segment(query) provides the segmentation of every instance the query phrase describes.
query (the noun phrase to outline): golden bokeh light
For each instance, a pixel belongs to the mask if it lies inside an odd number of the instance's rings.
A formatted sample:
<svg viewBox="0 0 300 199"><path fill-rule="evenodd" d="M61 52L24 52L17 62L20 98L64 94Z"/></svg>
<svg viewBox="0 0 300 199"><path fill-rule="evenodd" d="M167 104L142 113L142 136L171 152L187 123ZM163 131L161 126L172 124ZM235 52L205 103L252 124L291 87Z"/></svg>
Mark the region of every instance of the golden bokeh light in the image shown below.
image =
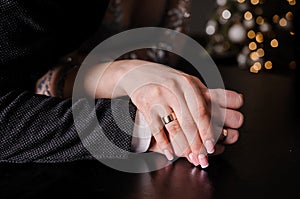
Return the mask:
<svg viewBox="0 0 300 199"><path fill-rule="evenodd" d="M244 0L237 0L238 3L244 3L246 1Z"/></svg>
<svg viewBox="0 0 300 199"><path fill-rule="evenodd" d="M257 16L256 22L259 26L260 25L264 24L264 18L260 16L258 18Z"/></svg>
<svg viewBox="0 0 300 199"><path fill-rule="evenodd" d="M267 61L266 63L265 61L264 67L269 70L270 69L272 69L273 65L271 61Z"/></svg>
<svg viewBox="0 0 300 199"><path fill-rule="evenodd" d="M250 11L246 11L248 12L245 12L244 17L246 20L251 20L253 17L252 13Z"/></svg>
<svg viewBox="0 0 300 199"><path fill-rule="evenodd" d="M278 47L279 45L278 40L277 39L273 39L272 41L271 39L270 45L274 48Z"/></svg>
<svg viewBox="0 0 300 199"><path fill-rule="evenodd" d="M258 0L251 0L251 4L255 5L259 4L260 1Z"/></svg>
<svg viewBox="0 0 300 199"><path fill-rule="evenodd" d="M263 34L260 32L259 31L256 35L256 40L258 43L262 43L264 40Z"/></svg>
<svg viewBox="0 0 300 199"><path fill-rule="evenodd" d="M252 51L257 49L257 44L255 42L251 42L250 44L249 42L249 49L252 50Z"/></svg>
<svg viewBox="0 0 300 199"><path fill-rule="evenodd" d="M249 54L251 55L250 56L251 60L256 61L258 61L259 57L257 53L258 52L253 52Z"/></svg>
<svg viewBox="0 0 300 199"><path fill-rule="evenodd" d="M277 15L274 15L272 19L274 23L278 23L279 22L279 18L281 18Z"/></svg>
<svg viewBox="0 0 300 199"><path fill-rule="evenodd" d="M254 69L258 71L262 69L262 66L260 62L255 62L253 66Z"/></svg>
<svg viewBox="0 0 300 199"><path fill-rule="evenodd" d="M256 35L254 31L253 30L249 30L251 31L248 31L247 35L249 39L254 39Z"/></svg>
<svg viewBox="0 0 300 199"><path fill-rule="evenodd" d="M250 67L250 72L253 73L258 73L259 71L254 69L256 68L253 66Z"/></svg>
<svg viewBox="0 0 300 199"><path fill-rule="evenodd" d="M281 18L279 21L279 25L283 27L287 26L287 20L285 18Z"/></svg>
<svg viewBox="0 0 300 199"><path fill-rule="evenodd" d="M265 54L264 50L261 48L260 48L256 51L259 57L263 57Z"/></svg>
<svg viewBox="0 0 300 199"><path fill-rule="evenodd" d="M292 12L288 11L290 12L287 12L285 16L287 20L293 20L293 16L294 17Z"/></svg>
<svg viewBox="0 0 300 199"><path fill-rule="evenodd" d="M296 0L287 0L290 5L296 5Z"/></svg>

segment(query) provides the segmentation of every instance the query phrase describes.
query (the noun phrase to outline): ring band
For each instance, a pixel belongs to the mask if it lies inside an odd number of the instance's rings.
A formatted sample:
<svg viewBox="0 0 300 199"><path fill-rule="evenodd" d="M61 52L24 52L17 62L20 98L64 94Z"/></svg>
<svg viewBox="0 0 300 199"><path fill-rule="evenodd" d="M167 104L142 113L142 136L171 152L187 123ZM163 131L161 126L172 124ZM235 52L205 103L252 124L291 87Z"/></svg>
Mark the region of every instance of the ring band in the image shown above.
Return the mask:
<svg viewBox="0 0 300 199"><path fill-rule="evenodd" d="M224 137L227 137L228 133L228 130L227 129L223 129L222 133Z"/></svg>
<svg viewBox="0 0 300 199"><path fill-rule="evenodd" d="M219 138L220 143L221 142L225 141L226 138L228 134L228 130L227 129L223 129L221 134Z"/></svg>
<svg viewBox="0 0 300 199"><path fill-rule="evenodd" d="M164 125L165 125L177 119L175 114L173 113L170 114L164 117L162 117L162 121Z"/></svg>

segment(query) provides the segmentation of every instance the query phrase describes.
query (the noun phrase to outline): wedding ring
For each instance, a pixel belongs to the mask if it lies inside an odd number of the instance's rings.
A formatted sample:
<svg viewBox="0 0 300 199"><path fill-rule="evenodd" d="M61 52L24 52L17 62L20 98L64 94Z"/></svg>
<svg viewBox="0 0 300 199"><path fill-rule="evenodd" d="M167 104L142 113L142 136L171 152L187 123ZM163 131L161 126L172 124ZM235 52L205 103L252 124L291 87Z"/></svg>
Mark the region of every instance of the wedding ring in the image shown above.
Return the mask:
<svg viewBox="0 0 300 199"><path fill-rule="evenodd" d="M223 129L219 139L220 143L221 142L225 140L228 134L228 130L227 129Z"/></svg>
<svg viewBox="0 0 300 199"><path fill-rule="evenodd" d="M173 113L170 114L164 117L162 117L162 121L164 125L165 125L177 119L175 114Z"/></svg>
<svg viewBox="0 0 300 199"><path fill-rule="evenodd" d="M228 130L227 129L223 129L222 133L225 138L228 134Z"/></svg>

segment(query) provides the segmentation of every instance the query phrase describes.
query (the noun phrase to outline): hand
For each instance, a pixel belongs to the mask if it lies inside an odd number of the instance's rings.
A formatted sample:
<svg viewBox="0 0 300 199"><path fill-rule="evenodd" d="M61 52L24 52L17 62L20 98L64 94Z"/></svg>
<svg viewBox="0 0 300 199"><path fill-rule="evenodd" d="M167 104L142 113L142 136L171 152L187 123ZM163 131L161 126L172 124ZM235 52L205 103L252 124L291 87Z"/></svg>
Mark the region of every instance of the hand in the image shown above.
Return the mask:
<svg viewBox="0 0 300 199"><path fill-rule="evenodd" d="M152 143L150 150L165 153L170 160L174 155L186 157L189 161L195 165L201 164L204 167L208 165L208 161L206 155L202 160L197 158L197 154L201 150L202 156L207 153L202 145L202 138L197 128L202 125L203 132L205 132L205 122L199 123L197 127L194 116L198 109L204 111L203 115L197 117L201 120L206 120L206 127L211 116L215 120L221 119L226 112L225 124L228 129L228 135L224 143L230 144L235 142L238 137L238 131L236 130L242 123L242 114L233 109L238 109L242 104L242 99L240 95L232 91L225 91L227 101L225 104L221 96L224 90L209 90L196 78L175 70L158 64L141 61L122 61L120 62L115 62L112 67L108 68L102 66L96 67L97 71L88 76L87 90L97 86L96 97L102 98L105 97L111 98L129 94L133 101L138 107L139 111L142 111L151 127L155 139ZM52 96L55 96L55 83L61 67L58 67L54 70L49 72L40 80L49 78L50 72L53 74L49 86ZM182 118L168 124L165 129L161 122L160 118L172 112L177 109L176 114L177 118ZM221 109L211 113L210 105L214 103ZM76 72L68 78L67 85L72 85ZM221 145L217 145L214 154L219 153L225 148ZM99 83L96 74L102 74L98 72L106 71ZM70 96L72 86L69 86L69 91L65 92ZM200 99L200 104L196 102L190 99ZM187 119L193 124L191 125L185 120ZM180 110L182 105L185 110ZM180 124L185 124L184 129ZM196 104L199 108L193 108ZM195 96L197 92L200 96ZM115 86L115 92L112 92ZM196 90L196 92L187 92ZM183 118L184 114L188 116ZM194 130L189 131L185 129ZM171 146L169 142L171 139Z"/></svg>
<svg viewBox="0 0 300 199"><path fill-rule="evenodd" d="M222 153L225 149L225 145L231 144L235 143L238 139L239 135L237 128L241 126L243 122L243 117L240 113L232 109L238 109L243 103L242 97L241 95L236 93L236 92L226 90L225 92L227 97L227 102L225 106L226 107L222 107L222 103L224 106L224 103L219 102L220 108L224 108L227 107L225 113L226 111L226 116L225 120L224 131L226 131L227 136L221 135L220 135L218 140L215 146L215 151L212 155L218 155ZM153 152L163 153L159 147L158 144L155 139L152 139L149 151L155 151ZM176 152L177 151L180 150L178 144L174 143L174 141L172 141L172 138L168 137L169 140L171 140L172 146ZM217 90L211 90L207 93L211 93L212 95L216 95L216 94L221 91ZM204 95L206 100L209 103L207 104L211 103L211 97L208 95ZM205 162L201 165L203 168L208 166L208 162ZM216 118L221 115L216 114L212 114ZM196 166L197 166L197 163L192 163Z"/></svg>
<svg viewBox="0 0 300 199"><path fill-rule="evenodd" d="M93 69L87 74L85 84L86 89L92 94L96 91L95 98L102 97L112 98L126 95L130 96L133 102L142 113L149 125L156 142L162 152L170 159L174 155L187 158L192 163L196 165L200 165L204 167L208 165L207 153L210 154L214 153L214 147L216 136L213 132L220 127L217 122L211 124L211 119L218 121L225 117L225 125L234 131L242 125L243 115L234 109L238 109L242 104L242 97L238 94L232 91L225 91L227 102L222 96L223 90L208 90L198 78L159 64L142 61L132 60L123 60L125 61L114 62L108 66L100 65ZM164 126L162 123L161 118L173 112L178 119ZM212 104L217 104L218 109L212 112L211 107ZM167 135L168 133L172 145L170 145Z"/></svg>

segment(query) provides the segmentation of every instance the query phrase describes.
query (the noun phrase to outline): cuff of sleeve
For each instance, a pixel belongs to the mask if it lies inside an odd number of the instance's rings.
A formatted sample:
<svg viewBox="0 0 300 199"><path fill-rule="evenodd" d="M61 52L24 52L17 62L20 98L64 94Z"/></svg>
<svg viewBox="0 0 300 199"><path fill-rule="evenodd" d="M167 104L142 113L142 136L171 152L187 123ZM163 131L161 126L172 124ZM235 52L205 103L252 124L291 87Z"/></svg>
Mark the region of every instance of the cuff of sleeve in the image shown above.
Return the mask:
<svg viewBox="0 0 300 199"><path fill-rule="evenodd" d="M151 140L152 135L149 127L142 114L138 111L137 110L136 116L135 123L133 131L131 147L132 152L141 153L146 152L149 148Z"/></svg>

